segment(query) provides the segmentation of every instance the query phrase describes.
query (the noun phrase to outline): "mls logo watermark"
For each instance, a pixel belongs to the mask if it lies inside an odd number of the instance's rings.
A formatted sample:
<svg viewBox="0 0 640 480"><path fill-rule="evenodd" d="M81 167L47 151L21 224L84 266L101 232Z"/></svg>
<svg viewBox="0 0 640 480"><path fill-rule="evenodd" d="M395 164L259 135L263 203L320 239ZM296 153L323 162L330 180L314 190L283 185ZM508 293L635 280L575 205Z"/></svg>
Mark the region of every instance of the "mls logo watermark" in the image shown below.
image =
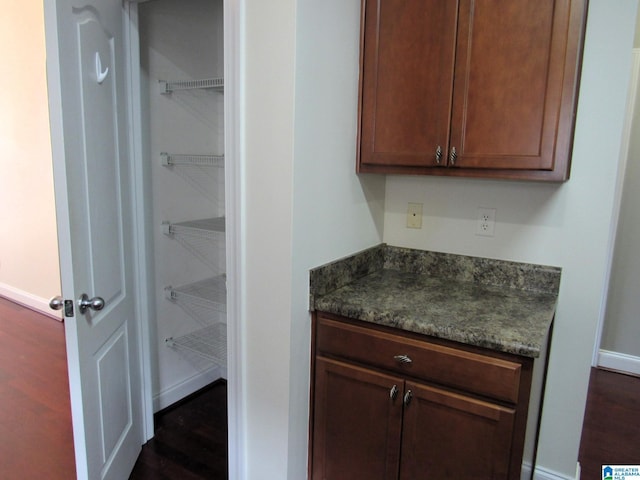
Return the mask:
<svg viewBox="0 0 640 480"><path fill-rule="evenodd" d="M640 465L602 465L602 480L640 480Z"/></svg>

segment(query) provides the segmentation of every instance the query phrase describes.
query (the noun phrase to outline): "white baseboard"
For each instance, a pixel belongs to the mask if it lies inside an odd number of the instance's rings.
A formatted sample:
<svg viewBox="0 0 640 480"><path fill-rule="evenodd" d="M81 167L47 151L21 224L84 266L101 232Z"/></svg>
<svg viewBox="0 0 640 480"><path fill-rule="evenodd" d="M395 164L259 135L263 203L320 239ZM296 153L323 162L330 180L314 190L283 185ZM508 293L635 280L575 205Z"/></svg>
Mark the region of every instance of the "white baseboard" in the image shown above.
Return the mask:
<svg viewBox="0 0 640 480"><path fill-rule="evenodd" d="M537 466L533 476L533 480L574 480L574 477L568 476L563 475L557 472ZM521 473L521 480L531 480L531 465L528 463L523 463ZM577 470L575 480L580 480L579 474L579 470ZM579 463L578 466L579 469Z"/></svg>
<svg viewBox="0 0 640 480"><path fill-rule="evenodd" d="M600 349L598 356L598 366L610 369L628 373L636 375L640 375L640 357L604 350Z"/></svg>
<svg viewBox="0 0 640 480"><path fill-rule="evenodd" d="M204 371L200 372L169 388L155 395L153 401L154 414L155 413L171 405L215 381L222 378L226 378L227 374L226 368L214 366Z"/></svg>
<svg viewBox="0 0 640 480"><path fill-rule="evenodd" d="M14 302L33 310L62 322L62 313L50 309L49 304L49 300L42 298L3 283L0 283L0 296L4 297Z"/></svg>
<svg viewBox="0 0 640 480"><path fill-rule="evenodd" d="M540 467L536 467L533 478L535 480L574 480L574 477L570 476L566 476L557 472Z"/></svg>

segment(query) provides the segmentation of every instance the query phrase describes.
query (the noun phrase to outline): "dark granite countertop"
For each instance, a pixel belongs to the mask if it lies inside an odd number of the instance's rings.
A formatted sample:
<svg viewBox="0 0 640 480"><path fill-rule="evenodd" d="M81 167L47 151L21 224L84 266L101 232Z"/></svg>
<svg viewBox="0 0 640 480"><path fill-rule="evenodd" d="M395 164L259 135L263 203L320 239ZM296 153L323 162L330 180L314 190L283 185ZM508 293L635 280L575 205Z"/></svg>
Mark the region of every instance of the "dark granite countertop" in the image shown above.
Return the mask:
<svg viewBox="0 0 640 480"><path fill-rule="evenodd" d="M422 251L381 245L311 271L311 309L486 348L531 357L538 357L545 343L555 311L560 275L560 268Z"/></svg>

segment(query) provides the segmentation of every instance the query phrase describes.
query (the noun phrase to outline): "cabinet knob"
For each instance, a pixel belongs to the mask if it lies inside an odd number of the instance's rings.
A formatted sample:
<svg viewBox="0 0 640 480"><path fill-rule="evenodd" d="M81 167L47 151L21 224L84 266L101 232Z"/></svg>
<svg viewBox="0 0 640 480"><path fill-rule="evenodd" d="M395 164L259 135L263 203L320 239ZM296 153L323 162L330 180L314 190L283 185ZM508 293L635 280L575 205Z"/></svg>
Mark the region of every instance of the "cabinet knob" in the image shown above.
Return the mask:
<svg viewBox="0 0 640 480"><path fill-rule="evenodd" d="M440 165L441 164L442 156L442 149L440 145L438 145L435 152L435 160L436 164Z"/></svg>
<svg viewBox="0 0 640 480"><path fill-rule="evenodd" d="M405 406L408 406L410 403L412 399L413 395L411 390L408 390L405 394L403 400Z"/></svg>
<svg viewBox="0 0 640 480"><path fill-rule="evenodd" d="M398 394L399 390L397 386L398 385L393 385L393 386L390 391L390 398L392 401L395 400Z"/></svg>
<svg viewBox="0 0 640 480"><path fill-rule="evenodd" d="M412 359L406 355L395 355L394 358L396 361L402 364L408 364L412 363Z"/></svg>
<svg viewBox="0 0 640 480"><path fill-rule="evenodd" d="M454 166L457 159L457 152L455 147L452 147L449 157L449 164L452 166Z"/></svg>

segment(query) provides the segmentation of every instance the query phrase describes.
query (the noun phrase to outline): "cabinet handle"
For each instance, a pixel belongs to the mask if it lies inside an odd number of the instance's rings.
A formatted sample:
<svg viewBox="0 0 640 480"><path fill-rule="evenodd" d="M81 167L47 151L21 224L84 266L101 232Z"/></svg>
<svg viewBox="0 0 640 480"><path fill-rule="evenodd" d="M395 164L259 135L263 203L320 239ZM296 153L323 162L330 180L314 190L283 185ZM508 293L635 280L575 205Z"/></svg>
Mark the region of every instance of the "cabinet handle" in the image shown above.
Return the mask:
<svg viewBox="0 0 640 480"><path fill-rule="evenodd" d="M406 355L395 355L394 358L396 361L402 364L407 364L412 363L412 362L411 358Z"/></svg>
<svg viewBox="0 0 640 480"><path fill-rule="evenodd" d="M392 401L395 400L398 394L399 390L397 386L398 385L393 385L393 386L390 391L390 398Z"/></svg>
<svg viewBox="0 0 640 480"><path fill-rule="evenodd" d="M410 403L412 399L413 395L411 390L409 390L405 393L403 401L405 406L408 406Z"/></svg>
<svg viewBox="0 0 640 480"><path fill-rule="evenodd" d="M452 147L449 157L449 162L451 166L454 166L457 159L457 152L455 147Z"/></svg>
<svg viewBox="0 0 640 480"><path fill-rule="evenodd" d="M441 164L442 154L442 149L440 145L438 145L435 152L435 160L436 164L440 165Z"/></svg>

